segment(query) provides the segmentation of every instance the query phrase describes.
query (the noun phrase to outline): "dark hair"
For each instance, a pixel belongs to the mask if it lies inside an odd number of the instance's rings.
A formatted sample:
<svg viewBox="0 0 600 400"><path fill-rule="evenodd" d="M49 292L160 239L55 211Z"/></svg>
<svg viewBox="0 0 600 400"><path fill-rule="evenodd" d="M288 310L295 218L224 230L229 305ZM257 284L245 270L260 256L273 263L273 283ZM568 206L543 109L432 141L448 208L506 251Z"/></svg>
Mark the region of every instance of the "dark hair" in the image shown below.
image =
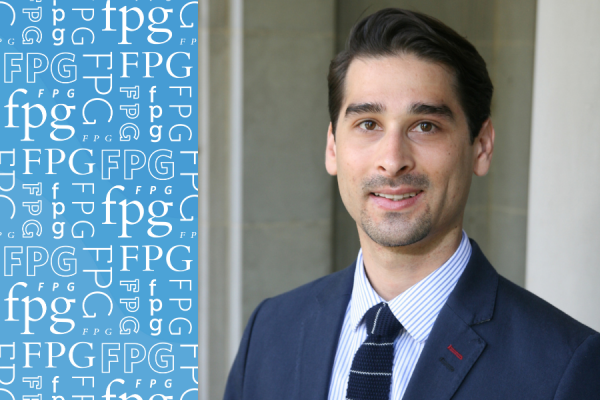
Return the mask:
<svg viewBox="0 0 600 400"><path fill-rule="evenodd" d="M349 65L355 58L368 57L392 56L405 53L414 55L421 59L448 66L454 73L456 81L455 86L460 103L466 116L472 144L485 120L489 118L493 88L485 62L472 44L453 30L438 20L420 13L400 9L388 8L379 11L363 19L353 27L345 49L331 61L328 77L329 101L329 112L334 134L344 97L344 84Z"/></svg>

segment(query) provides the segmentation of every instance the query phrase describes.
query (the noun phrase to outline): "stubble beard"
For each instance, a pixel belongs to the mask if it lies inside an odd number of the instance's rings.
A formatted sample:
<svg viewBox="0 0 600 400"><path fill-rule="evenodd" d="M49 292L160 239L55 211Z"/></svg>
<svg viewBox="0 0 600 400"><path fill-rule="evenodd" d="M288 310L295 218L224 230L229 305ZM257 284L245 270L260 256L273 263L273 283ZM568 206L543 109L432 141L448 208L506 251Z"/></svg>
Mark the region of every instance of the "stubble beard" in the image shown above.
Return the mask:
<svg viewBox="0 0 600 400"><path fill-rule="evenodd" d="M390 247L394 247L407 246L419 242L429 235L431 231L433 223L433 218L429 204L427 204L423 213L419 215L411 215L411 211L403 212L386 212L381 222L376 223L365 209L361 210L360 221L360 226L370 239L381 246ZM381 187L389 187L394 188L404 184L413 186L417 188L428 189L431 184L427 176L422 174L408 174L392 179L378 175L370 178L363 183L362 187L364 192L374 192Z"/></svg>
<svg viewBox="0 0 600 400"><path fill-rule="evenodd" d="M387 212L380 223L375 223L369 214L364 209L361 213L360 225L368 237L376 243L385 247L396 247L407 246L419 242L429 235L432 227L432 214L428 205L425 212L412 222L408 213L392 212Z"/></svg>

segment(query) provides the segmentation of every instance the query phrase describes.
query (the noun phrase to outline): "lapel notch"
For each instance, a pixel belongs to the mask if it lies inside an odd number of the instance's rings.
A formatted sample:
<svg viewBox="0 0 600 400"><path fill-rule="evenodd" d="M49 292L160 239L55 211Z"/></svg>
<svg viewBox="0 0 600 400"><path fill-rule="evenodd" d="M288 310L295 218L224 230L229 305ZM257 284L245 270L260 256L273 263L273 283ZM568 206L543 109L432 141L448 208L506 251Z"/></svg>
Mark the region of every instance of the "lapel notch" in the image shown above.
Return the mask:
<svg viewBox="0 0 600 400"><path fill-rule="evenodd" d="M405 399L416 400L448 400L452 397L486 347L486 343L471 327L489 321L493 318L498 282L498 275L475 242L471 240L472 252L469 262L457 284L438 316L418 361L404 396Z"/></svg>
<svg viewBox="0 0 600 400"><path fill-rule="evenodd" d="M446 400L452 397L466 376L485 348L486 344L476 333L449 308L445 307L440 313L416 366L404 397L411 400L428 400L432 399L441 400Z"/></svg>

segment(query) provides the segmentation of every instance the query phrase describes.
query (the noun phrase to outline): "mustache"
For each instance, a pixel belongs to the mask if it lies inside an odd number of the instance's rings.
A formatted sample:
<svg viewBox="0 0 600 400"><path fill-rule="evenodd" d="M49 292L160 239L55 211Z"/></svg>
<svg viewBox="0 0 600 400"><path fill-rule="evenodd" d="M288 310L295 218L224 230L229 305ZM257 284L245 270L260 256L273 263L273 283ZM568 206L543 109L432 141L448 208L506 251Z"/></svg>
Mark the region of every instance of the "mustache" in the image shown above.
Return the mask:
<svg viewBox="0 0 600 400"><path fill-rule="evenodd" d="M423 174L407 174L394 178L390 178L379 175L374 176L369 178L363 182L362 187L364 191L372 192L379 188L384 187L396 188L403 185L411 186L423 190L429 188L430 182L427 176Z"/></svg>

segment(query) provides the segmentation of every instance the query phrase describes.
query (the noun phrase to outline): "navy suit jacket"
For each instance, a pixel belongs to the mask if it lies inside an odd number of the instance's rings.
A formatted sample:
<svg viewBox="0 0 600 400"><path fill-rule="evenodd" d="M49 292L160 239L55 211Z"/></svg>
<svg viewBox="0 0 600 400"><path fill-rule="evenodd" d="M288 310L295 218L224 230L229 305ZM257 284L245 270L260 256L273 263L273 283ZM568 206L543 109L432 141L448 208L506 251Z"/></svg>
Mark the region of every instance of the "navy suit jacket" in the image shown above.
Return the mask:
<svg viewBox="0 0 600 400"><path fill-rule="evenodd" d="M471 259L450 296L439 314L416 366L404 396L405 400L475 399L480 400L533 399L577 400L600 399L600 334L583 325L534 295L498 275L475 242L471 241L473 249ZM352 292L355 264L343 270L261 303L250 318L227 383L224 400L327 400L334 359L344 317ZM463 356L461 360L448 349L450 345Z"/></svg>

